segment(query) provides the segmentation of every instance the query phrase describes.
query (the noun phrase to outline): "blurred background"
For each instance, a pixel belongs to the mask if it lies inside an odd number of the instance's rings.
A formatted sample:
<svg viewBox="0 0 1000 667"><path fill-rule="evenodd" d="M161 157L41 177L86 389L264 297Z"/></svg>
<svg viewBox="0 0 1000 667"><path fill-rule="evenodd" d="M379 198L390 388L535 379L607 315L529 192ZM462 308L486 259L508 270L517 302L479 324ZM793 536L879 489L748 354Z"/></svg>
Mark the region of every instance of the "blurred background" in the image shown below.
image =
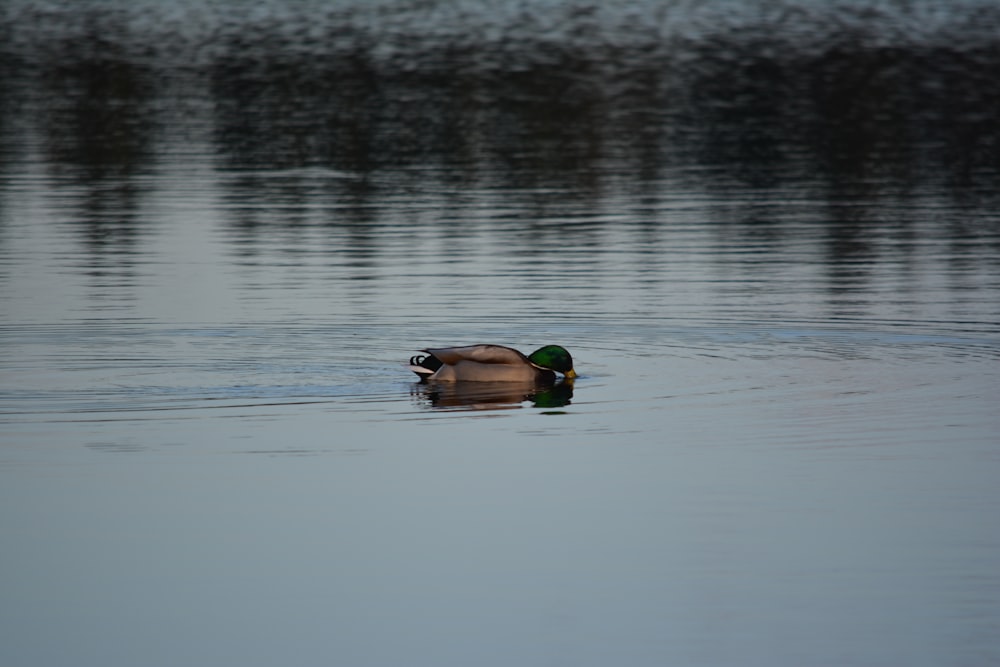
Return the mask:
<svg viewBox="0 0 1000 667"><path fill-rule="evenodd" d="M344 205L328 223L368 225L379 220L385 194L403 189L547 188L544 206L591 206L619 194L636 203L668 178L715 196L741 187L767 193L780 188L828 203L826 252L836 256L877 252L861 228L885 223L874 202L935 196L972 206L973 215L940 221L951 240L984 238L996 250L996 219L975 214L995 209L999 155L997 111L1000 9L990 1L701 2L616 0L595 4L573 0L405 2L401 1L291 0L279 2L9 2L0 9L0 170L24 175L27 165L38 165L59 192L76 197L80 239L93 254L115 249L125 257L154 231L137 215L165 170L206 170L227 205L233 237L247 252L267 227L299 225L303 212L273 218L256 211L255 200L292 202L321 195ZM750 226L761 222L748 212L733 221ZM293 170L276 177L260 170Z"/></svg>

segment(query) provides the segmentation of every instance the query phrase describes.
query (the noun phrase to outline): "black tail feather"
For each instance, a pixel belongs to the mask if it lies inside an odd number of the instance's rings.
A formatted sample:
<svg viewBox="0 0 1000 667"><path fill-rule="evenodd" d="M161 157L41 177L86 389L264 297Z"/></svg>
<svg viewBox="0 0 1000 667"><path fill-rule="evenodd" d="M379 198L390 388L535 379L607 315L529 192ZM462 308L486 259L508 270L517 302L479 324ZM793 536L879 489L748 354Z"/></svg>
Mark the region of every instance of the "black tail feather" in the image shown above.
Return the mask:
<svg viewBox="0 0 1000 667"><path fill-rule="evenodd" d="M410 358L410 364L416 366L420 366L429 370L434 373L443 365L441 361L431 354L425 355L417 355Z"/></svg>

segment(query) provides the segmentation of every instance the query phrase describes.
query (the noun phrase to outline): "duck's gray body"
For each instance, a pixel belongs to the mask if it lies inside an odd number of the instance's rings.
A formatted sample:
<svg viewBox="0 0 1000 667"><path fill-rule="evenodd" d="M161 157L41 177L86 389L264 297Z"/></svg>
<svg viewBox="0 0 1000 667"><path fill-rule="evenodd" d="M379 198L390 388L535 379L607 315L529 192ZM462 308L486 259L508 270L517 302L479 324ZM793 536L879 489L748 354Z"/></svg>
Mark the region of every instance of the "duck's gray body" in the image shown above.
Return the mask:
<svg viewBox="0 0 1000 667"><path fill-rule="evenodd" d="M513 348L497 345L471 345L469 346L427 349L423 350L428 356L412 358L409 368L423 379L446 382L465 381L508 382L555 381L555 371L535 364L526 356Z"/></svg>

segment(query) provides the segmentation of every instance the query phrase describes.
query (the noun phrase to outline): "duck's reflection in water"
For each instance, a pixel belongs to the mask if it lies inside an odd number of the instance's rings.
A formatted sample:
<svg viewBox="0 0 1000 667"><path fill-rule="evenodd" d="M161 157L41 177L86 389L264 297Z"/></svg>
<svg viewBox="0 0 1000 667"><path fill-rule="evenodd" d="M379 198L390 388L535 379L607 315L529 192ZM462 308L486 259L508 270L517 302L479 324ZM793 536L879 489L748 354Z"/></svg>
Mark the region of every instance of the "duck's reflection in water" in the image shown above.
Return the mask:
<svg viewBox="0 0 1000 667"><path fill-rule="evenodd" d="M442 409L477 410L494 410L519 408L529 401L537 408L554 408L566 406L570 403L573 395L573 380L563 380L553 384L547 384L512 382L437 382L431 381L415 383L411 390L411 394L422 399L431 407Z"/></svg>

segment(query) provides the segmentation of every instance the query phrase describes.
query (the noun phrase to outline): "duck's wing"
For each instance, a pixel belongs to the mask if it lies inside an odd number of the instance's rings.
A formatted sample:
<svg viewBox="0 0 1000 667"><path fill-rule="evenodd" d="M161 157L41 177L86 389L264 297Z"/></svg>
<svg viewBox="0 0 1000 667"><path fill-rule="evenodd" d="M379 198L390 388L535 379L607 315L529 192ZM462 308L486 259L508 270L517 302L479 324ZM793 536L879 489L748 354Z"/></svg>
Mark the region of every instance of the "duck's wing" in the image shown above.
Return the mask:
<svg viewBox="0 0 1000 667"><path fill-rule="evenodd" d="M431 349L423 350L432 355L447 365L454 365L462 361L472 361L485 364L523 365L532 365L528 358L516 349L498 345L473 345L469 346Z"/></svg>

